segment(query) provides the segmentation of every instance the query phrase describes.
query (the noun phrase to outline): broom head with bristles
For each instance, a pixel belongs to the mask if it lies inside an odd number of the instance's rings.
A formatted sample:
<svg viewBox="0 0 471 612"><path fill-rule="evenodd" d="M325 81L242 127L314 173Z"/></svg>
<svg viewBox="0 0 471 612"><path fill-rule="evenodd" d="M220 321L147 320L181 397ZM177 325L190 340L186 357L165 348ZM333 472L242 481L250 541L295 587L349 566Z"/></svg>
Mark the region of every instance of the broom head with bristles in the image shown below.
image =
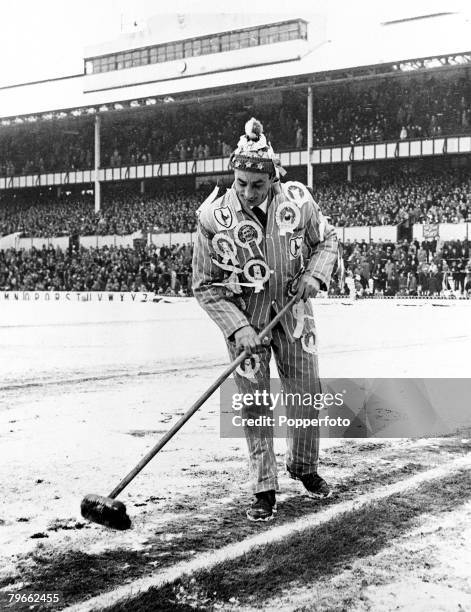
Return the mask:
<svg viewBox="0 0 471 612"><path fill-rule="evenodd" d="M127 514L125 505L121 502L109 497L93 494L89 494L82 499L81 506L81 513L84 518L88 520L114 529L121 530L129 529L131 526L131 520Z"/></svg>

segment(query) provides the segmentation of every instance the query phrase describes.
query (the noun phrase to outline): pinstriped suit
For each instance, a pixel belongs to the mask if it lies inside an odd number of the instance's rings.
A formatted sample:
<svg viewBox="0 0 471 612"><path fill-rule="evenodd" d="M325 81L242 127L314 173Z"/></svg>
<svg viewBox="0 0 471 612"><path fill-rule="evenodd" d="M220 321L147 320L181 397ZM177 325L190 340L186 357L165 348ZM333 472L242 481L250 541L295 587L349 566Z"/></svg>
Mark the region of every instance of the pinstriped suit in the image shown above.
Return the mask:
<svg viewBox="0 0 471 612"><path fill-rule="evenodd" d="M240 203L233 187L220 197L206 200L200 208L197 236L193 257L193 286L195 297L224 334L231 359L237 355L232 336L241 327L251 325L259 332L289 299L287 292L288 283L301 269L304 250L306 272L319 280L322 287L328 287L333 268L337 260L338 244L334 228L326 223L318 207L305 187L298 183L291 183L303 196L294 204L293 189L288 184L274 183L268 195L267 222L265 232L254 214ZM273 331L260 357L260 368L254 381L235 373L235 379L240 393L244 393L269 387L269 362L273 350L284 392L295 393L315 393L320 391L317 356L305 350L304 338L295 338L293 334L297 322L293 312L289 312ZM221 257L215 252L213 238L216 234L230 237L236 245L235 263L240 272L252 258L264 258L271 274L258 292L252 287L241 287L241 294L217 285L227 282L228 273L220 267ZM278 488L275 458L271 431L245 428L255 493ZM286 463L291 473L298 476L316 471L318 456L318 431L312 428L302 429L288 430ZM241 246L237 226L246 221L257 224L261 239L259 245ZM295 214L299 221L285 233L280 224L280 211L287 202L300 212ZM265 409L246 407L242 410L242 417L259 416ZM313 318L305 318L303 334L315 330ZM288 416L301 416L299 412L307 409L287 406ZM312 305L307 301L304 313L312 317ZM242 285L251 280L239 272L238 277Z"/></svg>

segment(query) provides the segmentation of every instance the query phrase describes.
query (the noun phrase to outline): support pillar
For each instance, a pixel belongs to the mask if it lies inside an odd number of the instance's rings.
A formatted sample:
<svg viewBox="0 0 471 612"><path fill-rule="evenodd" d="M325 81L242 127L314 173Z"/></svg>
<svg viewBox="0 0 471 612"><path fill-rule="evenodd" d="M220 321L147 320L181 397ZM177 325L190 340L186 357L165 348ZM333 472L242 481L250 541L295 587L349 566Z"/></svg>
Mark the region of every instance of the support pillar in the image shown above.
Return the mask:
<svg viewBox="0 0 471 612"><path fill-rule="evenodd" d="M141 195L145 194L145 180L141 180L140 183L140 193Z"/></svg>
<svg viewBox="0 0 471 612"><path fill-rule="evenodd" d="M97 114L95 117L94 144L94 195L95 213L100 212L101 202L101 184L99 180L99 171L101 163L101 157L100 153L101 149L101 134L100 130L101 122L101 117Z"/></svg>
<svg viewBox="0 0 471 612"><path fill-rule="evenodd" d="M313 95L312 88L310 85L308 88L307 103L307 183L308 187L313 188L313 166L311 162L311 157L313 146Z"/></svg>

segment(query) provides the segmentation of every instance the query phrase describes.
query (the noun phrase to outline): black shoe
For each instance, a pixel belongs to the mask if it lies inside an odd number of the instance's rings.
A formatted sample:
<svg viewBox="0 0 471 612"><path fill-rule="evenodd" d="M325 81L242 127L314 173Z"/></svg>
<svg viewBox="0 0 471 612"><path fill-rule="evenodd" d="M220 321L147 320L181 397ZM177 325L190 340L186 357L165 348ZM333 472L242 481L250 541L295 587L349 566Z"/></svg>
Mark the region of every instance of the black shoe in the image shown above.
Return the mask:
<svg viewBox="0 0 471 612"><path fill-rule="evenodd" d="M332 491L326 481L316 473L313 473L301 476L296 476L288 469L289 476L294 479L300 480L304 486L309 496L315 498L324 499L328 498L332 495Z"/></svg>
<svg viewBox="0 0 471 612"><path fill-rule="evenodd" d="M332 495L332 491L326 481L316 473L312 473L301 477L300 479L310 497L324 499L328 498Z"/></svg>
<svg viewBox="0 0 471 612"><path fill-rule="evenodd" d="M248 519L252 521L264 521L266 522L274 519L277 511L276 499L274 490L270 490L255 494L256 499L246 513Z"/></svg>

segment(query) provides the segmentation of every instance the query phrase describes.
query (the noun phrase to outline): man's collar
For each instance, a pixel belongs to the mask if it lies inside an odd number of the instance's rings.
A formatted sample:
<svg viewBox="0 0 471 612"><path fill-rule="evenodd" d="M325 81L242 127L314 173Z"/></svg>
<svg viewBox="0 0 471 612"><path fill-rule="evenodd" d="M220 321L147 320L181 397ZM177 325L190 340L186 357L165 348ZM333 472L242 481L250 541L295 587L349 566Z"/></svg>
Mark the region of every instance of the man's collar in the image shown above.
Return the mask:
<svg viewBox="0 0 471 612"><path fill-rule="evenodd" d="M258 204L258 208L264 212L265 214L267 213L268 203L268 194L267 196L263 202L259 205Z"/></svg>

